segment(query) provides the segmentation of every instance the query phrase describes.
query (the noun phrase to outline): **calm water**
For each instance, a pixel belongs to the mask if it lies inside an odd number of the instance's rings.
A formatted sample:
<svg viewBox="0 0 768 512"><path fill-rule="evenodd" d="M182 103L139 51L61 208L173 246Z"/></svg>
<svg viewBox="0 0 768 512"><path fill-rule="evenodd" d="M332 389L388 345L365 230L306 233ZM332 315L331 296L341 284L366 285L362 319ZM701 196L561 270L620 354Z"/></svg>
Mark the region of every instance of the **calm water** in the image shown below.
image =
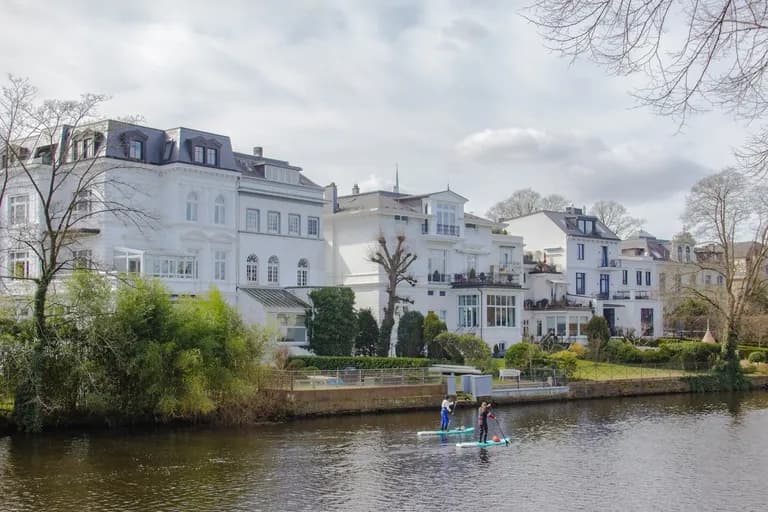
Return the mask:
<svg viewBox="0 0 768 512"><path fill-rule="evenodd" d="M688 395L575 402L498 408L502 430L514 440L511 447L456 449L455 440L417 439L413 432L439 425L438 413L414 413L312 420L244 430L190 430L53 435L36 438L0 437L0 510L354 510L493 510L497 511L634 510L766 510L765 478L768 473L768 393L744 395ZM472 424L473 412L457 411L454 423ZM499 430L491 420L491 435Z"/></svg>

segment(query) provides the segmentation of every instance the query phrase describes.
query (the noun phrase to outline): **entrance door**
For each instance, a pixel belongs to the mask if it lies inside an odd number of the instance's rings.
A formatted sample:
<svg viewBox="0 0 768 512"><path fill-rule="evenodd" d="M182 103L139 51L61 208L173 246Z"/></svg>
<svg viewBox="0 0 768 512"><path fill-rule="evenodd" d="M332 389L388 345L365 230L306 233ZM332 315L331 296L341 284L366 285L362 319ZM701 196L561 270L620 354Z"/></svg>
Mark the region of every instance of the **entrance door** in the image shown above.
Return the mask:
<svg viewBox="0 0 768 512"><path fill-rule="evenodd" d="M615 308L603 308L603 315L607 322L609 327L610 333L613 337L615 334Z"/></svg>

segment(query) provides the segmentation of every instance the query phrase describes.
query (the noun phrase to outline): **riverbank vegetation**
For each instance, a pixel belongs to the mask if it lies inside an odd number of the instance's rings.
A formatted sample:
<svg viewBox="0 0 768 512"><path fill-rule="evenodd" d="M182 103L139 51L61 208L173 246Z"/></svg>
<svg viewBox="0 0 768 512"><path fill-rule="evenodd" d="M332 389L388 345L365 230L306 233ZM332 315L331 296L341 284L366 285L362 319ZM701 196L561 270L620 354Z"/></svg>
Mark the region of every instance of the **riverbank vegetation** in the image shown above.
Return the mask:
<svg viewBox="0 0 768 512"><path fill-rule="evenodd" d="M133 277L120 281L115 291L106 277L78 270L67 280L65 293L58 295L47 321L46 338L40 339L30 322L4 322L4 331L0 336L0 370L5 403L13 397L13 421L20 430L39 431L44 425L78 423L110 425L181 420L235 422L251 416L246 410L258 407L262 415L280 414L263 394L256 396L261 383L268 376L261 362L273 337L267 328L245 326L236 310L227 304L219 292L214 289L205 295L172 302L169 292L158 282Z"/></svg>

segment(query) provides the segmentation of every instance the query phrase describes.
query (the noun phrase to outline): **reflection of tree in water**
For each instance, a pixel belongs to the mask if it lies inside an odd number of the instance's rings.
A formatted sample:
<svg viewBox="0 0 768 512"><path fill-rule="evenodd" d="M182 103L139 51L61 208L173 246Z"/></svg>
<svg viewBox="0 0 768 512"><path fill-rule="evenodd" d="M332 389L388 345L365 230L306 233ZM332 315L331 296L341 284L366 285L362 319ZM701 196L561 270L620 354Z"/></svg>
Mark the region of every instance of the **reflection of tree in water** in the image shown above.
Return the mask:
<svg viewBox="0 0 768 512"><path fill-rule="evenodd" d="M199 509L224 510L233 508L241 503L245 493L253 488L253 482L260 482L271 466L262 462L270 456L269 444L258 442L258 437L235 432L187 430L145 434L118 432L102 432L82 436L48 435L40 437L12 437L8 449L7 463L2 478L13 490L11 494L4 493L4 506L17 500L18 508L36 510L155 510L172 508L182 510ZM254 453L260 455L255 459L251 458Z"/></svg>

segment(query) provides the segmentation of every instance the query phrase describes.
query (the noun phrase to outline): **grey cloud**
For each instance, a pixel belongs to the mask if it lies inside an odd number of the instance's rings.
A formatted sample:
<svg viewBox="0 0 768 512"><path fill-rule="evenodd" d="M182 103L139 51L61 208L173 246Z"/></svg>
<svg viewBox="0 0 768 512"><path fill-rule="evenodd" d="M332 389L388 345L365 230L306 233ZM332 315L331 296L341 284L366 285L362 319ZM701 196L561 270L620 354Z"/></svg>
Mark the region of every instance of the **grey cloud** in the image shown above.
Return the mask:
<svg viewBox="0 0 768 512"><path fill-rule="evenodd" d="M443 33L446 38L457 39L469 43L475 42L486 38L490 33L487 27L473 20L466 18L454 19L450 26L444 28Z"/></svg>

